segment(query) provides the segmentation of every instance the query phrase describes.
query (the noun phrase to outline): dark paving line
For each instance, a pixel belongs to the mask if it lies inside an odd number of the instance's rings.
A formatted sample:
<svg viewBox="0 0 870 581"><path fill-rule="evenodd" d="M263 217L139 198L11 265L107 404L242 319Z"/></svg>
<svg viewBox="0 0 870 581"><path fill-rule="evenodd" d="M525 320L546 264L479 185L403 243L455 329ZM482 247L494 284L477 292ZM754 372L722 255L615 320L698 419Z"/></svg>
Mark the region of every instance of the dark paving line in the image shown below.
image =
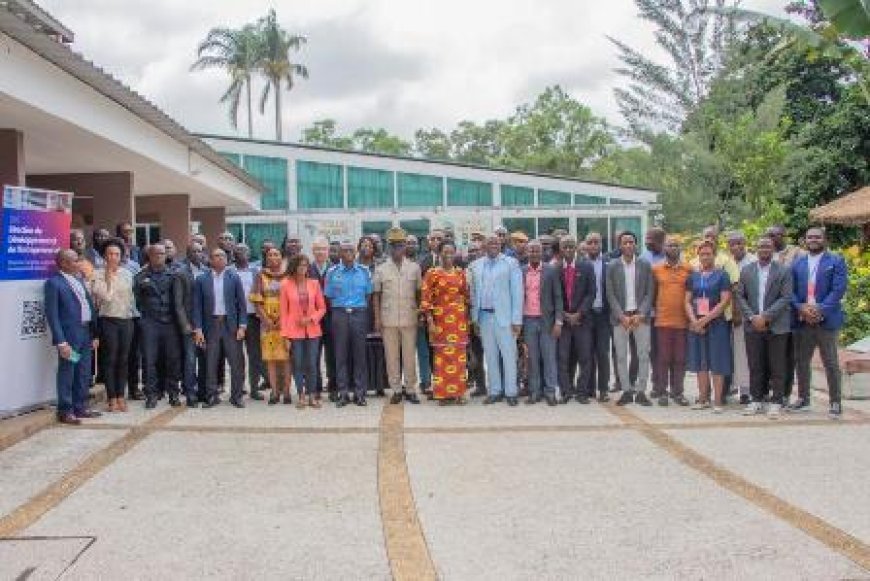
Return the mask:
<svg viewBox="0 0 870 581"><path fill-rule="evenodd" d="M403 427L404 421L404 406L384 406L381 418L378 457L378 486L380 509L386 549L394 581L430 581L438 578L419 519L412 490L405 456Z"/></svg>
<svg viewBox="0 0 870 581"><path fill-rule="evenodd" d="M97 474L135 447L152 432L147 428L165 425L185 410L185 408L171 408L155 416L141 426L128 426L129 432L103 449L99 450L91 455L57 481L8 514L0 518L0 538L15 536L39 520L42 516L55 507Z"/></svg>
<svg viewBox="0 0 870 581"><path fill-rule="evenodd" d="M732 471L716 463L707 457L673 438L656 426L648 423L630 411L618 406L605 406L609 411L627 425L632 427L654 444L673 456L681 462L712 480L720 486L743 498L805 533L831 549L845 556L870 572L870 546L854 536L818 517L790 503Z"/></svg>

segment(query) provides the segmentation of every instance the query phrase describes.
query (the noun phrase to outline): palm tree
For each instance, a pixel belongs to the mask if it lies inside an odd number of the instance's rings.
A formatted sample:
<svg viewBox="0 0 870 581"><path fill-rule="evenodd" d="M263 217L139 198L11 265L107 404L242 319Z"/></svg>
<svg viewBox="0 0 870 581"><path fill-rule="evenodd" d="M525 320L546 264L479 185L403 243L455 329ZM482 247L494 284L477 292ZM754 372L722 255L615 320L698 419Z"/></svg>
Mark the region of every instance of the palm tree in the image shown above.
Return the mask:
<svg viewBox="0 0 870 581"><path fill-rule="evenodd" d="M229 102L229 120L235 130L238 126L238 113L242 91L244 88L247 107L248 137L253 137L251 89L251 77L256 68L260 52L260 38L257 29L252 25L246 25L240 29L233 29L221 27L211 29L205 40L200 43L197 50L198 60L191 66L191 70L201 70L218 67L226 70L230 77L230 86L220 98L221 103Z"/></svg>
<svg viewBox="0 0 870 581"><path fill-rule="evenodd" d="M276 137L278 141L282 141L282 106L281 89L282 83L286 83L287 90L293 90L295 76L308 79L308 71L306 66L290 61L290 50L297 51L307 42L307 38L303 36L290 34L277 23L275 9L270 9L268 14L258 22L258 33L260 37L260 54L256 65L258 70L266 77L267 83L263 90L260 101L260 112L265 113L265 105L271 91L275 92L275 115Z"/></svg>

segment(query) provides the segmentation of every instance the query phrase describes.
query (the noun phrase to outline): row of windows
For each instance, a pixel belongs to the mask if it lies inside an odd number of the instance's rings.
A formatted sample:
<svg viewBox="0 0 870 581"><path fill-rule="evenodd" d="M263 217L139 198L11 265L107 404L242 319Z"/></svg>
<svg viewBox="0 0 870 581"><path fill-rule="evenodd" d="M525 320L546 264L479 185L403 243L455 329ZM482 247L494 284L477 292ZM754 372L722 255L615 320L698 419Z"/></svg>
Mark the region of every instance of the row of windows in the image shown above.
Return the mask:
<svg viewBox="0 0 870 581"><path fill-rule="evenodd" d="M394 185L399 208L405 208L442 206L444 202L444 180L436 176L354 167L347 167L347 207L354 209L381 208L393 208ZM297 208L302 209L344 209L344 166L306 161L296 161ZM224 153L226 158L241 166L264 185L267 190L262 197L262 209L267 210L287 209L288 175L287 159L281 158L252 156ZM484 207L493 205L493 183L446 178L447 205L461 207ZM606 197L539 189L538 194L538 206L600 205L609 203ZM501 207L535 207L535 193L533 188L508 185L501 185ZM640 204L634 201L611 198L610 204Z"/></svg>

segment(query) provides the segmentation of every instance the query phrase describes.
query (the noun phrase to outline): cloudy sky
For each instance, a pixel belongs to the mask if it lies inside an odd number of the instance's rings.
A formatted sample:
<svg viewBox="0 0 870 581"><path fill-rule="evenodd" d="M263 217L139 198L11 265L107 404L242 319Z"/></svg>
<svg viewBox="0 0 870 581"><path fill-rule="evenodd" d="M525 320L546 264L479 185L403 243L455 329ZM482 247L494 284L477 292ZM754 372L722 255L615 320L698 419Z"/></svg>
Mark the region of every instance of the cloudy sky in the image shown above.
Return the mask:
<svg viewBox="0 0 870 581"><path fill-rule="evenodd" d="M650 54L657 55L651 28L637 17L633 0L328 0L297 2L266 0L40 0L40 4L77 33L74 48L146 96L190 130L233 135L225 106L217 102L228 82L222 71L189 72L197 44L214 25L236 27L255 20L274 5L280 22L291 32L307 35L309 42L298 55L298 61L307 65L312 75L285 97L284 137L293 140L315 119L334 118L343 132L364 126L384 127L409 139L419 127L450 129L463 118L477 121L508 116L517 104L531 100L546 86L557 83L612 122L620 123L611 90L622 81L611 71L618 63L607 35L617 37ZM272 138L275 132L270 117L255 112L255 137ZM779 14L786 0L744 0L744 6Z"/></svg>

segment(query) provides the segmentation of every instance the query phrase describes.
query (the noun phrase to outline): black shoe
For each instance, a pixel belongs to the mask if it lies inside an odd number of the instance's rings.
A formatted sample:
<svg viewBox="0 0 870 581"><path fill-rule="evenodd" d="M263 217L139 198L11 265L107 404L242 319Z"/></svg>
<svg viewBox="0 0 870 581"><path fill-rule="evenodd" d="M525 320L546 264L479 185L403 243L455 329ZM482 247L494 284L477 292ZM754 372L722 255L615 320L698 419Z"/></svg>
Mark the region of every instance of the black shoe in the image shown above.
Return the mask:
<svg viewBox="0 0 870 581"><path fill-rule="evenodd" d="M663 395L658 398L658 405L662 407L666 407L669 405L669 401L667 395Z"/></svg>
<svg viewBox="0 0 870 581"><path fill-rule="evenodd" d="M179 407L182 405L178 397L176 396L170 396L168 402L169 400L169 405L172 407Z"/></svg>
<svg viewBox="0 0 870 581"><path fill-rule="evenodd" d="M259 401L263 401L265 397L256 390L253 390L251 394L250 395L250 399Z"/></svg>
<svg viewBox="0 0 870 581"><path fill-rule="evenodd" d="M562 395L559 399L559 403L562 404L566 404L571 400L572 396L570 394L566 395Z"/></svg>
<svg viewBox="0 0 870 581"><path fill-rule="evenodd" d="M289 394L287 394L283 396L283 404L287 405L292 404L292 396Z"/></svg>
<svg viewBox="0 0 870 581"><path fill-rule="evenodd" d="M650 391L649 398L652 399L657 399L664 395L664 394L665 393L655 389Z"/></svg>
<svg viewBox="0 0 870 581"><path fill-rule="evenodd" d="M215 407L219 405L220 404L220 400L219 399L215 397L203 403L202 407L203 409L207 409Z"/></svg>
<svg viewBox="0 0 870 581"><path fill-rule="evenodd" d="M375 396L378 397L385 397L385 391L382 389L378 389L377 391L376 389Z"/></svg>
<svg viewBox="0 0 870 581"><path fill-rule="evenodd" d="M187 398L186 404L188 408L197 408L199 405L198 399L194 398Z"/></svg>
<svg viewBox="0 0 870 581"><path fill-rule="evenodd" d="M675 403L679 406L685 407L690 405L690 402L682 395L677 396L672 398Z"/></svg>
<svg viewBox="0 0 870 581"><path fill-rule="evenodd" d="M231 405L237 408L243 408L245 407L245 403L240 398L238 399L231 399L230 401Z"/></svg>
<svg viewBox="0 0 870 581"><path fill-rule="evenodd" d="M798 398L792 403L787 406L787 411L794 412L806 412L810 411L811 407L809 401L802 398Z"/></svg>
<svg viewBox="0 0 870 581"><path fill-rule="evenodd" d="M545 398L548 406L553 407L553 406L557 406L558 404L556 397L554 395L550 395Z"/></svg>
<svg viewBox="0 0 870 581"><path fill-rule="evenodd" d="M606 393L603 392L598 396L597 401L600 403L605 403L610 401L610 396Z"/></svg>
<svg viewBox="0 0 870 581"><path fill-rule="evenodd" d="M634 402L646 407L652 406L652 402L650 400L642 390L636 394Z"/></svg>
<svg viewBox="0 0 870 581"><path fill-rule="evenodd" d="M539 402L537 398L533 396L529 396L525 401L526 405L533 405Z"/></svg>
<svg viewBox="0 0 870 581"><path fill-rule="evenodd" d="M609 390L610 393L614 393L622 391L622 390L621 386L617 385L613 385Z"/></svg>
<svg viewBox="0 0 870 581"><path fill-rule="evenodd" d="M165 396L165 393L163 392L159 392L157 396L157 400L163 400Z"/></svg>
<svg viewBox="0 0 870 581"><path fill-rule="evenodd" d="M474 397L483 397L487 395L486 389L483 387L478 387L472 392L471 396Z"/></svg>
<svg viewBox="0 0 870 581"><path fill-rule="evenodd" d="M490 396L489 395L483 400L483 404L486 405L495 404L504 401L504 395Z"/></svg>
<svg viewBox="0 0 870 581"><path fill-rule="evenodd" d="M742 394L739 401L741 406L742 405L748 405L751 401L751 397L747 394Z"/></svg>
<svg viewBox="0 0 870 581"><path fill-rule="evenodd" d="M405 394L405 399L409 402L413 404L420 404L420 400L417 394L413 393L411 394Z"/></svg>
<svg viewBox="0 0 870 581"><path fill-rule="evenodd" d="M401 403L403 399L403 392L399 391L396 391L392 396L390 399L390 403L395 405Z"/></svg>
<svg viewBox="0 0 870 581"><path fill-rule="evenodd" d="M577 397L577 402L581 404L586 405L590 403L590 400L588 396L584 395L581 395Z"/></svg>
<svg viewBox="0 0 870 581"><path fill-rule="evenodd" d="M147 398L145 404L145 409L152 409L156 408L157 402L155 399L151 398Z"/></svg>
<svg viewBox="0 0 870 581"><path fill-rule="evenodd" d="M518 398L516 397L507 397L506 400L507 405L513 407L518 405Z"/></svg>
<svg viewBox="0 0 870 581"><path fill-rule="evenodd" d="M350 403L349 398L346 396L339 396L336 401L336 408L340 408L344 407Z"/></svg>
<svg viewBox="0 0 870 581"><path fill-rule="evenodd" d="M634 394L631 392L624 392L616 404L618 406L623 406L630 403L634 402Z"/></svg>
<svg viewBox="0 0 870 581"><path fill-rule="evenodd" d="M128 399L136 401L140 401L146 398L141 390L135 390L130 392Z"/></svg>
<svg viewBox="0 0 870 581"><path fill-rule="evenodd" d="M367 406L367 402L365 398L363 397L358 397L355 402L355 406L356 405L360 407L364 407Z"/></svg>
<svg viewBox="0 0 870 581"><path fill-rule="evenodd" d="M337 402L339 397L337 392L333 391L328 393L328 400L333 403Z"/></svg>

